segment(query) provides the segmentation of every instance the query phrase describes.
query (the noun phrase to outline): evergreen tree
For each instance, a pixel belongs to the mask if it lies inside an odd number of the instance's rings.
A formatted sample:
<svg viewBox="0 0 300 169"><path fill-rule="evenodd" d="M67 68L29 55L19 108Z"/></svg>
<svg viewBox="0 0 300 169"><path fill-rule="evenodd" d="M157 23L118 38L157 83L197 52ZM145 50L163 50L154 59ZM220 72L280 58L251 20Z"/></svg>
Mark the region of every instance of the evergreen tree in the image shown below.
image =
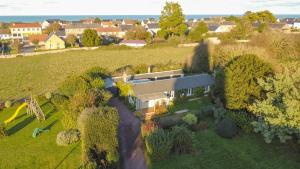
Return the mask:
<svg viewBox="0 0 300 169"><path fill-rule="evenodd" d="M85 29L87 30L84 30L84 32L82 36L82 43L85 47L89 47L98 46L101 44L101 39L98 35L96 30L89 29Z"/></svg>
<svg viewBox="0 0 300 169"><path fill-rule="evenodd" d="M160 23L161 32L164 32L165 37L173 36L177 36L184 35L184 34L187 29L187 27L185 23L185 17L183 14L181 6L177 3L173 2L166 2L166 4L164 7L164 8L161 13L160 20L159 25Z"/></svg>
<svg viewBox="0 0 300 169"><path fill-rule="evenodd" d="M193 29L191 31L189 34L189 38L193 41L200 41L203 37L204 34L208 32L208 28L206 24L207 23L201 22L199 22L197 26Z"/></svg>

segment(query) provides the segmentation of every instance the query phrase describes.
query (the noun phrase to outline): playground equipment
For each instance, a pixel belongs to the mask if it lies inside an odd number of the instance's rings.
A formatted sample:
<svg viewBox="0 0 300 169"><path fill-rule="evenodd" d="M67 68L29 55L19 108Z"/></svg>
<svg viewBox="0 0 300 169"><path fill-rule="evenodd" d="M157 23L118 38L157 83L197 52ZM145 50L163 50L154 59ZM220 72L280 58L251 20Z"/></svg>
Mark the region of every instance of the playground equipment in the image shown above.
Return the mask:
<svg viewBox="0 0 300 169"><path fill-rule="evenodd" d="M35 138L43 132L47 132L50 130L38 128L35 128L32 134L32 137Z"/></svg>
<svg viewBox="0 0 300 169"><path fill-rule="evenodd" d="M6 124L7 124L14 120L18 115L21 109L25 107L26 105L27 107L27 114L30 115L35 115L36 117L39 121L44 120L45 120L45 116L42 110L35 99L31 96L29 100L25 100L25 102L17 108L16 112L8 119L3 122Z"/></svg>

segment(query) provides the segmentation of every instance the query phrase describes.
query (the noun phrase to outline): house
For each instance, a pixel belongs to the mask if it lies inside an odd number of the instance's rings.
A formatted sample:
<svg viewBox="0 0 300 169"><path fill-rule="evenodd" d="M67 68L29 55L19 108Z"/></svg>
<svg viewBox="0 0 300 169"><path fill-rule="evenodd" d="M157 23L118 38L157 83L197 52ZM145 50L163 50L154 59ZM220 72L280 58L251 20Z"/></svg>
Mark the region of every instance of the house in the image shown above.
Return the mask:
<svg viewBox="0 0 300 169"><path fill-rule="evenodd" d="M111 21L102 21L101 24L101 26L105 28L110 27L115 27L114 23Z"/></svg>
<svg viewBox="0 0 300 169"><path fill-rule="evenodd" d="M215 33L220 26L220 24L216 23L207 23L208 31L208 33Z"/></svg>
<svg viewBox="0 0 300 169"><path fill-rule="evenodd" d="M9 29L0 29L0 40L6 40L11 39L11 33Z"/></svg>
<svg viewBox="0 0 300 169"><path fill-rule="evenodd" d="M190 30L198 24L197 22L193 22L189 21L185 23L189 30Z"/></svg>
<svg viewBox="0 0 300 169"><path fill-rule="evenodd" d="M65 47L65 41L59 37L56 33L51 33L48 37L45 42L45 49L64 49Z"/></svg>
<svg viewBox="0 0 300 169"><path fill-rule="evenodd" d="M98 35L107 36L117 37L121 38L124 36L122 36L120 28L116 27L99 27L101 28L97 28L96 30L98 34Z"/></svg>
<svg viewBox="0 0 300 169"><path fill-rule="evenodd" d="M52 24L55 23L59 23L57 24L63 25L64 23L65 22L59 19L48 19L46 20L41 23L42 29L46 29L48 27Z"/></svg>
<svg viewBox="0 0 300 169"><path fill-rule="evenodd" d="M300 21L298 22L294 22L293 27L293 28L298 29L300 29Z"/></svg>
<svg viewBox="0 0 300 169"><path fill-rule="evenodd" d="M146 41L142 40L122 40L119 44L119 45L123 45L131 47L133 47L137 48L145 46L147 44Z"/></svg>
<svg viewBox="0 0 300 169"><path fill-rule="evenodd" d="M28 39L29 35L36 34L42 34L42 26L38 23L12 23L11 28L10 26L11 35L13 39L21 39L26 41Z"/></svg>
<svg viewBox="0 0 300 169"><path fill-rule="evenodd" d="M134 105L135 109L144 111L149 112L149 110L155 111L156 105L162 105L167 106L173 101L175 97L180 96L187 96L185 97L193 96L197 88L201 87L205 89L205 92L209 92L211 87L214 83L214 79L211 75L205 74L197 74L199 75L184 76L168 78L169 79L155 80L145 79L133 80L125 81L131 85L131 89L130 94L128 97L130 104Z"/></svg>
<svg viewBox="0 0 300 169"><path fill-rule="evenodd" d="M285 31L290 29L289 25L285 23L270 23L269 26L272 30L278 30Z"/></svg>
<svg viewBox="0 0 300 169"><path fill-rule="evenodd" d="M139 22L136 20L128 19L124 19L122 22L122 25L135 25Z"/></svg>
<svg viewBox="0 0 300 169"><path fill-rule="evenodd" d="M142 20L141 22L141 26L145 27L146 25L152 23L148 20Z"/></svg>
<svg viewBox="0 0 300 169"><path fill-rule="evenodd" d="M126 33L127 32L135 28L135 25L120 25L119 27L121 31L121 33L120 33L122 37L124 37Z"/></svg>
<svg viewBox="0 0 300 169"><path fill-rule="evenodd" d="M29 41L29 45L36 45L35 42L36 41L37 41L39 46L45 45L45 41L47 40L48 36L47 34L32 34L34 35L30 35L28 39Z"/></svg>
<svg viewBox="0 0 300 169"><path fill-rule="evenodd" d="M221 25L214 31L217 33L223 33L230 32L235 26L236 28L236 24L233 22L225 22L221 23Z"/></svg>
<svg viewBox="0 0 300 169"><path fill-rule="evenodd" d="M160 29L160 27L158 23L150 23L146 25L145 24L145 28L146 28L148 32L150 32L153 36L157 34L157 33Z"/></svg>
<svg viewBox="0 0 300 169"><path fill-rule="evenodd" d="M92 29L96 30L97 28L101 28L101 24L71 24L64 26L65 30L65 32L66 36L71 35L79 36L83 33L85 29Z"/></svg>
<svg viewBox="0 0 300 169"><path fill-rule="evenodd" d="M95 22L95 18L86 18L79 21L83 24L94 24Z"/></svg>

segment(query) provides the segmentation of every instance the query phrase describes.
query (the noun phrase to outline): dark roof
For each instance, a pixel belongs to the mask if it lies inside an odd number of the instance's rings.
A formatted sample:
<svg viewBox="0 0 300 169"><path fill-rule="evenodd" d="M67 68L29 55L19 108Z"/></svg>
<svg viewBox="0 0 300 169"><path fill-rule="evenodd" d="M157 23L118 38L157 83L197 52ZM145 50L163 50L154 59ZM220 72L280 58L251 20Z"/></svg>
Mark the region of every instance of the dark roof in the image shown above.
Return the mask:
<svg viewBox="0 0 300 169"><path fill-rule="evenodd" d="M51 32L53 33L50 33L48 37L45 41L46 42L54 35L56 35L58 37L62 40L65 41L60 37L59 37L60 36L55 33L56 32Z"/></svg>
<svg viewBox="0 0 300 169"><path fill-rule="evenodd" d="M66 36L65 30L63 28L62 30L58 30L56 33L59 37L63 37Z"/></svg>
<svg viewBox="0 0 300 169"><path fill-rule="evenodd" d="M135 26L133 25L120 25L121 32L122 31L126 31L134 29Z"/></svg>
<svg viewBox="0 0 300 169"><path fill-rule="evenodd" d="M64 22L60 19L47 19L46 21L49 23L55 23Z"/></svg>
<svg viewBox="0 0 300 169"><path fill-rule="evenodd" d="M147 24L148 29L159 29L160 27L158 23L151 23Z"/></svg>
<svg viewBox="0 0 300 169"><path fill-rule="evenodd" d="M84 28L97 28L101 27L101 24L69 24L71 25L67 25L66 24L65 29L69 29Z"/></svg>
<svg viewBox="0 0 300 169"><path fill-rule="evenodd" d="M217 24L213 23L214 24L208 23L207 26L208 26L208 30L211 31L216 31L219 27L221 25Z"/></svg>
<svg viewBox="0 0 300 169"><path fill-rule="evenodd" d="M214 84L214 80L212 76L207 74L198 74L200 75L195 75L182 77L169 79L164 80L148 81L149 82L134 83L132 84L132 88L134 93L137 97L141 96L146 95L163 92L175 90L186 89L190 88L203 87Z"/></svg>

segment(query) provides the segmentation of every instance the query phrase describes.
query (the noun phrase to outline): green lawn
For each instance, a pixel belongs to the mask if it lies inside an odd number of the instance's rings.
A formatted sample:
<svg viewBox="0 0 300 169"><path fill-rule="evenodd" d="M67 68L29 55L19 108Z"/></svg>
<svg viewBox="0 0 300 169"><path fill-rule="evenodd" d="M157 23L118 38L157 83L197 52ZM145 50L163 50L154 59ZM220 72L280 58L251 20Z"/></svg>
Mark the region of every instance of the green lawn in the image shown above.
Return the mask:
<svg viewBox="0 0 300 169"><path fill-rule="evenodd" d="M193 48L181 48L166 46L167 47L156 48L128 49L106 48L88 51L71 51L62 53L41 55L10 59L1 59L0 62L0 100L15 99L30 95L27 91L30 87L34 95L53 90L69 75L74 74L78 74L89 68L96 66L104 67L111 71L112 71L122 66L129 65L146 64L167 63L168 61L181 62L185 61L186 57L193 54Z"/></svg>
<svg viewBox="0 0 300 169"><path fill-rule="evenodd" d="M65 168L77 168L80 166L81 158L81 147L80 143L65 147L57 146L56 143L56 135L63 129L60 121L62 114L61 112L54 110L52 105L48 103L41 106L47 117L46 121L40 122L26 114L25 109L18 115L17 119L8 125L7 129L9 136L0 139L0 169L15 169L19 168L26 169L40 168L42 165L44 169ZM10 108L0 111L0 121L3 121L12 115L17 108L18 104ZM32 138L32 133L35 128L45 128L49 129L49 132L45 132L36 138Z"/></svg>
<svg viewBox="0 0 300 169"><path fill-rule="evenodd" d="M210 120L206 120L209 124L209 129L195 133L195 141L196 153L189 155L172 155L167 159L153 163L150 168L155 169L299 169L300 163L299 153L294 152L286 146L278 143L270 144L266 144L261 137L254 134L247 135L245 134L241 134L233 139L224 139L217 135L215 131L213 122Z"/></svg>

